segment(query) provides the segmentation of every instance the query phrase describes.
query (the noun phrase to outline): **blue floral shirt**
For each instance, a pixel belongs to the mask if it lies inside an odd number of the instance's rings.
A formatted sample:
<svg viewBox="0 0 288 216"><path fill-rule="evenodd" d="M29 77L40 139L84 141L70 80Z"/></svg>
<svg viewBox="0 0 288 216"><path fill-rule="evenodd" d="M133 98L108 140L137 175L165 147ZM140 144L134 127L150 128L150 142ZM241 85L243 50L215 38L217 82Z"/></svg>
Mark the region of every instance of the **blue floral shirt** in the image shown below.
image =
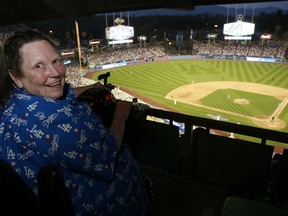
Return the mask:
<svg viewBox="0 0 288 216"><path fill-rule="evenodd" d="M67 84L65 90L65 97L61 99L53 99L32 95L23 89L13 86L12 95L6 105L1 117L0 130L0 157L10 164L37 195L37 176L40 168L47 164L59 165L63 171L66 186L70 193L72 202L75 207L76 215L127 215L139 216L144 214L147 206L147 196L137 163L128 147L124 145L118 154L115 137L102 124L100 119L91 109L87 103L76 99L71 87Z"/></svg>

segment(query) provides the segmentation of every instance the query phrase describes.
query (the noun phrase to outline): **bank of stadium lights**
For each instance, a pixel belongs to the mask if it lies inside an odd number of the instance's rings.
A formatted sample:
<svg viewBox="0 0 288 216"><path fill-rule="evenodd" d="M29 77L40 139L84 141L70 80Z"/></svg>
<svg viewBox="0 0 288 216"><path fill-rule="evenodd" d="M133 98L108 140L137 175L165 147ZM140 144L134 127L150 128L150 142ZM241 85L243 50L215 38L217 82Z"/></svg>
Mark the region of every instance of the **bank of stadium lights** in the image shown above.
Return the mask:
<svg viewBox="0 0 288 216"><path fill-rule="evenodd" d="M138 35L137 39L139 42L140 46L141 46L143 42L144 46L147 40L147 36L143 35L139 36Z"/></svg>
<svg viewBox="0 0 288 216"><path fill-rule="evenodd" d="M168 45L171 46L172 44L172 42L167 38L165 39Z"/></svg>
<svg viewBox="0 0 288 216"><path fill-rule="evenodd" d="M211 34L207 34L208 41L210 44L210 40L214 40L213 41L215 44L215 40L217 39L218 34L216 33L209 33Z"/></svg>
<svg viewBox="0 0 288 216"><path fill-rule="evenodd" d="M114 21L114 23L118 25L122 25L125 21L123 18L117 17Z"/></svg>
<svg viewBox="0 0 288 216"><path fill-rule="evenodd" d="M98 49L100 44L100 40L98 39L92 39L89 41L89 45L92 47L92 51L94 51L95 46L97 50Z"/></svg>

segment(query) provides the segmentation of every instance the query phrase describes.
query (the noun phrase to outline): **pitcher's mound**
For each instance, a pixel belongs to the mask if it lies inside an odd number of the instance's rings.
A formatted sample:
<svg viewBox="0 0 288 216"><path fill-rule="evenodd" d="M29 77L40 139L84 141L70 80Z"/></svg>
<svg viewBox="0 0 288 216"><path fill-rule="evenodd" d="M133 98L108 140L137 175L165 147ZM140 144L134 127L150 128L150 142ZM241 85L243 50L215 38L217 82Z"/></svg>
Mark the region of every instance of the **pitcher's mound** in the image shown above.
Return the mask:
<svg viewBox="0 0 288 216"><path fill-rule="evenodd" d="M244 105L246 105L250 103L247 99L243 98L244 99L236 99L235 98L234 103Z"/></svg>

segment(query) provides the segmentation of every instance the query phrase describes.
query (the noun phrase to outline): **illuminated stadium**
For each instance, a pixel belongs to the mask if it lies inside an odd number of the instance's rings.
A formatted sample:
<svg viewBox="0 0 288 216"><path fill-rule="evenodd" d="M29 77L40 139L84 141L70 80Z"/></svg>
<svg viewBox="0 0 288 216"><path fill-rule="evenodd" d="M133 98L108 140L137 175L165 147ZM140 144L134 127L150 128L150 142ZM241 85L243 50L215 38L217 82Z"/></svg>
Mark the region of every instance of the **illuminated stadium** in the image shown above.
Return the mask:
<svg viewBox="0 0 288 216"><path fill-rule="evenodd" d="M70 200L75 206L76 197L70 197L62 187L71 186L77 195L84 195L82 185L71 184L66 178L71 165L73 172L71 176L77 178L91 169L99 176L98 170L113 167L97 161L111 154L117 160L124 148L130 149L136 160L148 193L150 208L147 216L169 215L222 216L264 215L286 216L288 208L288 132L288 24L288 1L247 1L243 0L193 1L158 0L121 1L105 0L92 1L88 0L61 1L57 3L45 0L33 1L10 0L0 7L0 45L4 46L4 41L18 30L37 29L53 40L57 46L66 69L62 67L62 78L73 87L89 86L100 80L107 88L94 87L79 94L76 89L65 107L54 110L52 115L45 116L43 109L34 115L52 122L41 126L50 130L52 126L64 132L70 125L69 121L86 124L88 131L80 126L70 131L76 138L68 141L61 136L52 136L55 131L47 131L43 137L49 148L48 154L44 153L44 162L59 168L60 173L52 172L53 179L58 178L56 182L50 182L50 175L41 178L40 173L33 173L24 167L24 174L38 176L33 192L40 192L43 188L54 194L43 201L44 214L31 214L30 200L23 199L10 189L15 187L14 181L4 181L11 176L1 172L2 212L13 215L13 210L27 209L30 215L47 215L48 209L54 212L48 215L75 215L60 213L58 209L70 210ZM12 120L7 123L7 134L14 124L23 124L19 132L30 133L27 141L19 138L17 133L6 135L6 129L1 121L1 128L5 133L4 141L16 140L18 144L27 143L22 154L9 154L10 158L29 161L31 155L42 154L39 144L24 122L11 115ZM99 142L90 141L98 136L98 132L106 131L118 138L113 132L119 128L123 129L117 153ZM94 130L94 125L79 117L71 118L69 109L78 102L85 110L80 115L92 114L101 128ZM118 100L132 102L128 118L118 127L108 121L127 116L124 112L113 114ZM118 188L109 179L103 183L111 189L90 200L101 202L103 195L111 196ZM10 113L4 103L7 98L3 97L0 104L3 116ZM68 121L52 124L59 114L68 116ZM92 208L89 201L82 207L96 214L102 209ZM26 106L23 119L30 117L34 109ZM123 179L127 187L132 188L126 181L127 176L116 172L115 177ZM92 158L93 150L103 149L104 153ZM95 174L89 175L84 181L90 186ZM29 208L12 208L15 203L20 203ZM116 195L116 200L126 205L127 201ZM14 151L13 147L3 147L3 152ZM236 198L237 203L231 207L228 201ZM18 171L19 164L7 162ZM60 186L55 191L50 188L50 184ZM47 73L48 78L56 78L51 72ZM63 152L53 154L56 147ZM56 101L61 103L65 92ZM43 179L48 180L41 189ZM113 205L104 205L113 210ZM40 129L41 124L34 125ZM226 214L230 210L235 212Z"/></svg>
<svg viewBox="0 0 288 216"><path fill-rule="evenodd" d="M288 122L287 111L288 80L285 79L287 68L285 61L285 55L287 51L287 41L270 41L271 37L266 37L251 41L255 31L255 24L242 21L246 18L241 14L237 14L236 22L224 23L223 28L223 40L215 41L220 32L207 34L207 41L193 40L196 29L186 32L187 38L183 37L184 33L176 35L176 39L173 43L174 47L167 43L168 39L163 42L142 44L131 44L127 40L134 37L134 27L121 25L126 21L118 18L114 21L118 25L111 27L106 27L106 36L110 48L105 52L113 58L103 58L102 53L97 53L87 58L90 66L84 73L84 77L96 80L99 75L108 71L112 74L108 81L125 91L149 104L168 110L175 111L186 114L226 121L234 123L272 129L272 130L287 131L286 122ZM118 38L114 35L118 27ZM189 51L193 55L183 55ZM176 53L173 56L173 48ZM179 55L179 51L185 53ZM122 47L113 46L117 44ZM254 20L253 16L249 18Z"/></svg>

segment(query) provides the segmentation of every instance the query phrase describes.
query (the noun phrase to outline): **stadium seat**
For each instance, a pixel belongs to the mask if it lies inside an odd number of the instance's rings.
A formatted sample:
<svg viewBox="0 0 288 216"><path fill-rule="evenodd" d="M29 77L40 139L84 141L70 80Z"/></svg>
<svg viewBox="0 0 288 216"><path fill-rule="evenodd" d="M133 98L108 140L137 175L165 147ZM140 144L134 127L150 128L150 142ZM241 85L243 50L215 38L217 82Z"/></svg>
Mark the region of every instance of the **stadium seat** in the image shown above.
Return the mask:
<svg viewBox="0 0 288 216"><path fill-rule="evenodd" d="M288 171L287 173L288 167L288 149L284 149L283 152L282 156L281 156L278 169L275 177L274 196L273 198L276 203L281 206L288 206L288 183L287 185L288 179Z"/></svg>
<svg viewBox="0 0 288 216"><path fill-rule="evenodd" d="M128 142L132 149L136 159L141 163L159 168L170 172L175 173L179 172L179 155L178 151L179 137L179 129L177 126L164 124L162 123L150 121L146 121L142 126L142 131L135 131Z"/></svg>
<svg viewBox="0 0 288 216"><path fill-rule="evenodd" d="M287 216L288 214L288 209L282 208L277 207L270 204L260 202L242 198L234 196L228 196L225 201L222 209L221 216L272 216L270 215L277 216Z"/></svg>
<svg viewBox="0 0 288 216"><path fill-rule="evenodd" d="M65 186L64 182L64 178L62 173L59 167L48 165L41 168L38 175L38 189L40 205L41 211L45 213L43 214L49 216L53 215L70 216L74 215L73 206L71 202L69 193ZM53 206L51 209L51 204Z"/></svg>
<svg viewBox="0 0 288 216"><path fill-rule="evenodd" d="M46 216L56 215L67 216L72 216L73 214L70 202L70 200L67 195L62 174L58 168L51 166L46 166L41 169L38 175L38 186L39 194L38 198L19 176L7 163L0 159L0 215L22 215L37 216L41 215Z"/></svg>
<svg viewBox="0 0 288 216"><path fill-rule="evenodd" d="M198 138L197 162L196 177L200 180L217 184L224 186L234 186L238 187L252 185L256 186L260 182L266 181L269 175L271 160L274 148L273 146L263 145L238 139L234 139L227 137L201 133Z"/></svg>
<svg viewBox="0 0 288 216"><path fill-rule="evenodd" d="M54 215L69 216L74 216L73 207L69 197L69 194L65 187L63 175L60 169L56 166L48 165L41 168L38 174L38 190L39 196L37 197L32 191L13 169L4 161L0 159L0 215L9 215L50 216ZM149 196L150 206L149 212L151 211L153 195L152 180L147 176L142 173L142 177Z"/></svg>

